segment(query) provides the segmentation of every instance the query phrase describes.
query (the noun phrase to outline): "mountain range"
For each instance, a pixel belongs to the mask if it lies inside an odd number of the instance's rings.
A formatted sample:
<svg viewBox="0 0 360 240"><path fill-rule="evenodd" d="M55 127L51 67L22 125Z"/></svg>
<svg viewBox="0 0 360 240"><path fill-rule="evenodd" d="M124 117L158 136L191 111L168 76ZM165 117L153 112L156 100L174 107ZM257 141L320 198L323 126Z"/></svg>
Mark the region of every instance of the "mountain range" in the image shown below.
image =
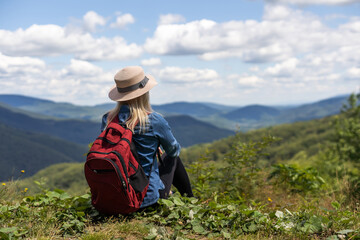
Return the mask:
<svg viewBox="0 0 360 240"><path fill-rule="evenodd" d="M12 177L16 178L20 170L25 170L30 176L43 168L56 163L67 162L84 162L83 154L87 151L87 144L93 141L100 132L100 119L103 113L114 107L114 104L104 104L93 106L78 106L67 103L59 103L47 100L18 95L0 95L0 128L1 132L0 143L0 149L2 154L0 158L0 180L6 180ZM346 96L339 96L318 102L296 106L289 106L277 107L257 105L251 105L242 107L224 106L218 104L181 102L158 105L153 105L154 110L163 114L171 127L175 136L184 148L199 143L206 143L232 135L237 124L242 131L282 123L313 119L331 115L338 113L342 105L346 100Z"/></svg>
<svg viewBox="0 0 360 240"><path fill-rule="evenodd" d="M210 103L203 103L177 102L152 106L154 110L166 116L183 115L187 115L197 119L214 125L220 128L225 128L233 131L239 128L243 131L271 125L314 119L332 115L339 113L341 107L347 98L347 94L326 99L312 103L295 106L280 106L251 105L239 107ZM111 109L116 105L113 103L108 103L92 106L79 106L68 103L62 103L19 95L0 95L0 103L23 110L44 115L58 118L92 120L99 122L103 113Z"/></svg>

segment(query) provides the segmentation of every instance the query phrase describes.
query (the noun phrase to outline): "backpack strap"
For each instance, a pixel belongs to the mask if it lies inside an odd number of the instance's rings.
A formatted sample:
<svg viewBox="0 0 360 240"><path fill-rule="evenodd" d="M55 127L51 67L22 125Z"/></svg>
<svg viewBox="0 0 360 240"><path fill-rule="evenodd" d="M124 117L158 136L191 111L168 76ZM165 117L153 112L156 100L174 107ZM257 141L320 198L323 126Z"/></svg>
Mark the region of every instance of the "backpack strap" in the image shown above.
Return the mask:
<svg viewBox="0 0 360 240"><path fill-rule="evenodd" d="M140 163L138 154L136 150L135 144L131 140L130 147L131 151L139 165L141 165ZM119 118L117 114L112 120L111 122L116 124L116 123L120 125L125 128L127 127L125 126L119 122ZM157 158L162 165L163 163L163 161L162 161L159 148L157 148L156 152ZM153 160L153 163L151 165L150 172L148 176L149 179L154 165L155 164L155 160ZM137 123L136 126L138 123L137 121Z"/></svg>

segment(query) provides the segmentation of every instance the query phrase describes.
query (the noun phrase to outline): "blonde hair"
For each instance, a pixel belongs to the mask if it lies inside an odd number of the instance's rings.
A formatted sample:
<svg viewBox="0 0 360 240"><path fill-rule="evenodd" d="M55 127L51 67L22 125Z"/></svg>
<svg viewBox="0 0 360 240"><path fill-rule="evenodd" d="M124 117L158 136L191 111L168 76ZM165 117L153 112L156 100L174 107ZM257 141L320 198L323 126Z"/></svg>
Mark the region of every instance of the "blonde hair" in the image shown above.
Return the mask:
<svg viewBox="0 0 360 240"><path fill-rule="evenodd" d="M134 99L122 102L117 102L117 104L115 108L108 113L107 122L108 125L119 112L122 105L128 105L130 110L130 115L126 122L126 127L134 131L135 126L136 126L139 122L141 131L144 132L146 129L146 125L148 122L148 114L152 112L154 112L153 111L150 104L149 97L149 92L146 93Z"/></svg>

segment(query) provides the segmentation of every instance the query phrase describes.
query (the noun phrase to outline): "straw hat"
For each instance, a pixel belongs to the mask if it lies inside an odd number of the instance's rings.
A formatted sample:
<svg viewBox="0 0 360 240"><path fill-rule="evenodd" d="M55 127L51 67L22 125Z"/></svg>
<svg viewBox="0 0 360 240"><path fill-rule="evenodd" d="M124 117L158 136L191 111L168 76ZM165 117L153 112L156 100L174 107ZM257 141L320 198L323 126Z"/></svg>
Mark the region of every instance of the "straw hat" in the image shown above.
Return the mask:
<svg viewBox="0 0 360 240"><path fill-rule="evenodd" d="M144 94L154 87L157 83L154 77L150 75L145 75L144 71L141 67L137 66L129 66L122 69L114 75L115 86L113 86L109 93L109 98L114 101L126 101L140 96Z"/></svg>

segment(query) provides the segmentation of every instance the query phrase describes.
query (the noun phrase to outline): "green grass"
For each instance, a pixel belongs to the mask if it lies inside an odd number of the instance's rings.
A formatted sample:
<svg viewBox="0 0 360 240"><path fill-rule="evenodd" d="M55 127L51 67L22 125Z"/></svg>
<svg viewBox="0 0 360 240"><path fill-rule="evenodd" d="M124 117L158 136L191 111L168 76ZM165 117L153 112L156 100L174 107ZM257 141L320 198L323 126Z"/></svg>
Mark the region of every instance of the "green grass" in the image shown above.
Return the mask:
<svg viewBox="0 0 360 240"><path fill-rule="evenodd" d="M3 187L0 193L0 239L15 239L19 238L40 239L59 239L63 238L90 239L311 239L324 239L330 237L334 239L360 239L360 213L355 209L351 210L335 201L331 202L330 207L326 209L319 200L332 201L332 197L319 196L303 199L298 195L291 196L298 199L298 206L287 205L285 199L277 203L275 199L270 201L247 203L243 201L235 201L219 195L203 201L193 198L183 198L176 194L165 200L160 200L160 207L148 211L127 216L113 217L107 217L99 216L89 203L90 195L71 197L63 191L48 191L32 196L23 196L27 193L11 191L11 186ZM11 201L6 200L9 195L14 195Z"/></svg>

